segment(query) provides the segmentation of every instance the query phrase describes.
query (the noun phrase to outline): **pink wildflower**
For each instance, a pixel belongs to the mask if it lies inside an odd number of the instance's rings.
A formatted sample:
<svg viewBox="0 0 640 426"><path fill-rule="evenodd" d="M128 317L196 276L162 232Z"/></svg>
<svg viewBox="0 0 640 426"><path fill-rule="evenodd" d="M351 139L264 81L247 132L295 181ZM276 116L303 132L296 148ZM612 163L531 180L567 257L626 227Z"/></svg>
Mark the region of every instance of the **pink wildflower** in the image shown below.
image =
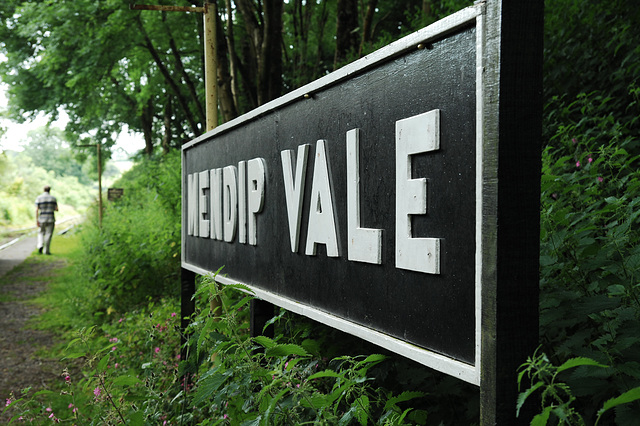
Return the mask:
<svg viewBox="0 0 640 426"><path fill-rule="evenodd" d="M114 345L111 350L114 351L117 349L116 345L115 347Z"/></svg>
<svg viewBox="0 0 640 426"><path fill-rule="evenodd" d="M73 408L74 404L73 406L73 403L69 403L68 408Z"/></svg>
<svg viewBox="0 0 640 426"><path fill-rule="evenodd" d="M599 182L603 182L603 178L599 176L597 179Z"/></svg>
<svg viewBox="0 0 640 426"><path fill-rule="evenodd" d="M159 353L160 352L160 348L158 347L157 347L154 349L155 353Z"/></svg>
<svg viewBox="0 0 640 426"><path fill-rule="evenodd" d="M50 412L52 412L52 409L49 407L48 406L45 410L45 411Z"/></svg>
<svg viewBox="0 0 640 426"><path fill-rule="evenodd" d="M171 312L171 317L175 317L177 315L174 311L172 314Z"/></svg>
<svg viewBox="0 0 640 426"><path fill-rule="evenodd" d="M71 381L70 380L70 376L68 375L66 376L65 376L64 380L67 382Z"/></svg>
<svg viewBox="0 0 640 426"><path fill-rule="evenodd" d="M11 398L7 398L6 401L6 406L8 407L13 401L12 402Z"/></svg>
<svg viewBox="0 0 640 426"><path fill-rule="evenodd" d="M588 163L592 163L593 162L593 158L591 157L588 158Z"/></svg>
<svg viewBox="0 0 640 426"><path fill-rule="evenodd" d="M580 161L577 161L576 163L576 167L579 168L581 165Z"/></svg>
<svg viewBox="0 0 640 426"><path fill-rule="evenodd" d="M93 392L96 397L99 397L101 393L101 389L98 387L96 387Z"/></svg>

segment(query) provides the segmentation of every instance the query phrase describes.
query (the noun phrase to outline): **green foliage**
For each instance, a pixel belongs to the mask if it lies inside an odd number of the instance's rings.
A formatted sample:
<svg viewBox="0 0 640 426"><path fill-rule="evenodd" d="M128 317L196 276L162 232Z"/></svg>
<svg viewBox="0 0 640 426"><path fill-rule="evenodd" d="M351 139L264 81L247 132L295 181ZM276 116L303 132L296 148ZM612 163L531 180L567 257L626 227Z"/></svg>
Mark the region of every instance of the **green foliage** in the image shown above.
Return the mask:
<svg viewBox="0 0 640 426"><path fill-rule="evenodd" d="M189 327L191 359L198 359L195 390L190 403L193 411L205 414L206 420L200 424L253 424L257 425L342 424L423 424L427 417L427 411L410 408L404 403L427 396L422 392L403 392L397 395L374 384L374 370L388 358L384 355L374 354L366 356L339 356L330 360L323 356L319 342L306 336L308 331L288 322L289 318L284 312L273 321L285 329L297 329L291 338L279 333L273 338L262 336L251 338L247 332L247 309L250 296L239 297L236 290L246 290L241 286L226 286L219 289L211 278L200 285L195 297L205 305ZM213 297L223 301L220 312L211 312L209 302Z"/></svg>
<svg viewBox="0 0 640 426"><path fill-rule="evenodd" d="M180 357L179 350L180 337L175 302L163 300L158 304L150 303L142 309L130 311L124 316L107 324L82 328L70 335L70 342L61 350L62 363L68 365L60 374L60 382L51 390L35 392L28 388L8 399L4 412L10 412L12 421L21 424L71 423L86 425L125 424L137 425L150 424L161 424L168 418L179 418L185 405L177 404L181 399L181 383L177 374Z"/></svg>
<svg viewBox="0 0 640 426"><path fill-rule="evenodd" d="M101 227L95 213L91 222L86 224L83 239L84 254L81 271L98 296L95 306L87 306L99 315L125 312L138 305L146 302L148 297L155 298L177 295L178 287L175 283L179 277L180 259L180 153L176 151L160 159L146 159L124 175L115 185L124 189L124 197L114 202L106 203Z"/></svg>
<svg viewBox="0 0 640 426"><path fill-rule="evenodd" d="M598 91L590 93L581 93L572 101L554 97L546 107L546 132L550 135L543 153L541 197L540 314L540 334L544 352L550 357L530 359L530 368L535 364L530 393L540 388L543 392L543 410L535 419L541 424L554 417L567 424L577 424L606 415L608 423L614 421L607 408L596 412L612 395L629 392L640 385L640 228L640 174L638 170L640 141L632 129L637 125L636 120L627 121L624 113L616 109L612 98ZM559 383L554 378L562 370L554 366L576 359L589 359L610 367L596 370L581 365ZM633 425L640 414L640 404L615 405L615 425Z"/></svg>

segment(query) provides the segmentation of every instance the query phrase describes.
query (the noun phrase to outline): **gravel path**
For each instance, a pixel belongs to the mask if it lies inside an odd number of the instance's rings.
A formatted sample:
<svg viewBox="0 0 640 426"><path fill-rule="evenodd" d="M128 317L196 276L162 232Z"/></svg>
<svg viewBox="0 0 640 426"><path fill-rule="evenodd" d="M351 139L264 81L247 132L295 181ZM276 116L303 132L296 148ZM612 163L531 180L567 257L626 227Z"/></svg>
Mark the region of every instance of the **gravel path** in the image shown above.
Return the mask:
<svg viewBox="0 0 640 426"><path fill-rule="evenodd" d="M6 399L12 392L19 397L23 388L32 387L33 391L47 388L47 384L54 380L60 380L61 366L55 361L44 359L37 354L42 347L51 347L55 342L54 337L46 332L32 329L29 325L30 321L41 313L41 309L31 302L46 288L48 282L35 279L37 277L48 276L56 269L64 266L64 260L55 260L51 262L36 262L27 260L26 262L17 261L18 265L0 277L0 414L4 408ZM4 265L8 264L5 258L10 257L12 266L16 264L15 255L8 252L13 248L8 248L0 252L0 257L4 258ZM0 425L7 420L6 415L0 415ZM36 244L32 244L29 253L33 251Z"/></svg>

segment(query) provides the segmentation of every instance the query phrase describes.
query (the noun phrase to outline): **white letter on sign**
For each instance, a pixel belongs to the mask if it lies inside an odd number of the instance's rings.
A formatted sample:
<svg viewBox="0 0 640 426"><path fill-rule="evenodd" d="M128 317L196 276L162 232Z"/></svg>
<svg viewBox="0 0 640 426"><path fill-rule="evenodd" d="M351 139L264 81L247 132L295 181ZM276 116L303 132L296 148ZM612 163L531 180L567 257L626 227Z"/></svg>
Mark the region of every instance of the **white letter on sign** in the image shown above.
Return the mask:
<svg viewBox="0 0 640 426"><path fill-rule="evenodd" d="M265 186L265 179L266 171L265 160L261 158L255 158L247 161L248 205L249 214L248 229L248 241L250 245L257 245L257 213L261 212L264 204Z"/></svg>
<svg viewBox="0 0 640 426"><path fill-rule="evenodd" d="M199 192L198 190L199 198L199 237L209 237L209 219L205 219L205 216L210 216L207 203L207 197L204 190L209 188L209 171L204 171L199 173Z"/></svg>
<svg viewBox="0 0 640 426"><path fill-rule="evenodd" d="M246 161L240 161L238 164L238 241L243 244L246 244L247 240L247 205L246 207L247 200L246 196L247 190L247 177L246 173L247 165Z"/></svg>
<svg viewBox="0 0 640 426"><path fill-rule="evenodd" d="M412 238L411 215L427 213L427 184L425 178L412 179L411 155L438 150L440 133L439 128L440 117L439 110L434 110L405 119L396 121L396 267L403 269L433 274L440 274L440 238Z"/></svg>
<svg viewBox="0 0 640 426"><path fill-rule="evenodd" d="M223 228L222 195L222 168L210 169L210 229L211 227L210 238L213 239L223 241Z"/></svg>
<svg viewBox="0 0 640 426"><path fill-rule="evenodd" d="M359 141L360 129L354 129L347 132L346 136L347 170L347 214L348 236L348 260L379 264L381 263L382 230L376 229L360 228L360 221L359 160Z"/></svg>
<svg viewBox="0 0 640 426"><path fill-rule="evenodd" d="M223 199L224 221L224 241L228 242L232 242L235 237L237 226L237 170L235 166L227 166L223 168Z"/></svg>
<svg viewBox="0 0 640 426"><path fill-rule="evenodd" d="M198 227L199 223L198 212L199 212L198 205L198 192L199 188L198 173L188 174L187 179L187 195L188 199L187 204L187 235L199 236Z"/></svg>
<svg viewBox="0 0 640 426"><path fill-rule="evenodd" d="M288 150L282 151L281 154L284 182L284 186L286 199L288 218L291 247L292 252L296 253L298 251L303 198L306 175L306 169L309 149L311 145L305 144L298 147L295 175L295 181L293 176L292 165L293 150Z"/></svg>
<svg viewBox="0 0 640 426"><path fill-rule="evenodd" d="M307 238L305 253L307 255L316 255L316 243L325 244L328 257L338 257L339 253L330 180L328 162L326 153L324 140L317 140L312 187Z"/></svg>

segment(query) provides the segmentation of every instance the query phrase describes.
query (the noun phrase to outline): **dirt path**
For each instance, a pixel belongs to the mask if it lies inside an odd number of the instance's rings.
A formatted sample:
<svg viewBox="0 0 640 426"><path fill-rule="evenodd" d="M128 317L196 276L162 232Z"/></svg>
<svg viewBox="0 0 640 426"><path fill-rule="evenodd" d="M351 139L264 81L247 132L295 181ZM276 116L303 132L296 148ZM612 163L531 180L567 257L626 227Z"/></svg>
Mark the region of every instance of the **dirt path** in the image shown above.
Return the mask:
<svg viewBox="0 0 640 426"><path fill-rule="evenodd" d="M50 276L55 269L65 266L64 260L56 260L49 262L37 262L28 260L20 264L6 274L0 277L0 413L4 408L5 402L12 392L18 397L23 389L30 386L34 390L46 388L49 382L60 379L61 368L56 361L44 359L37 354L42 347L50 347L56 342L50 333L30 328L30 321L41 313L41 309L32 303L33 299L46 289L47 281L38 280L37 277ZM0 424L7 420L0 414Z"/></svg>

